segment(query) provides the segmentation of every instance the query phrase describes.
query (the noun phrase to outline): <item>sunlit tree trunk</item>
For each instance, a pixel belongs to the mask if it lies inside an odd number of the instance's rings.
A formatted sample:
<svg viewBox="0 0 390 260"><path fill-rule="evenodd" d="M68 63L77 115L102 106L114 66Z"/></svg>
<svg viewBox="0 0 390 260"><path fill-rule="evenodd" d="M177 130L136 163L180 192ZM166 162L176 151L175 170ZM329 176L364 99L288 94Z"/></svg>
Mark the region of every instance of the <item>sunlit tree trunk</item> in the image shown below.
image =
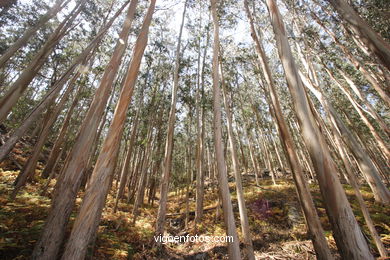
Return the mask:
<svg viewBox="0 0 390 260"><path fill-rule="evenodd" d="M30 113L23 122L10 137L0 148L0 161L4 160L16 143L28 130L32 125L40 116L49 105L52 101L60 92L66 83L77 68L79 64L81 64L87 60L88 60L88 57L99 44L107 31L112 25L113 23L127 5L128 4L124 4L103 28L99 32L96 36L90 43L73 61L66 71L56 83L51 87L50 91L47 92L44 97Z"/></svg>
<svg viewBox="0 0 390 260"><path fill-rule="evenodd" d="M75 141L75 144L67 157L60 179L57 183L52 205L41 236L34 248L33 259L56 259L61 244L63 240L66 226L74 205L75 200L85 171L92 146L102 114L106 105L113 82L119 68L126 46L138 0L132 0L118 41L109 63L106 68L101 80L100 85L96 91L92 102Z"/></svg>
<svg viewBox="0 0 390 260"><path fill-rule="evenodd" d="M168 125L166 142L165 147L165 152L162 177L160 189L160 198L159 207L157 215L156 227L155 232L158 235L163 234L164 230L164 226L166 217L166 210L168 194L169 183L170 175L172 168L172 153L174 142L173 138L176 118L176 110L177 96L179 81L179 76L181 49L181 43L182 35L184 24L187 5L187 0L185 0L184 6L179 34L177 44L176 51L175 68L173 81L173 85L171 97L171 104L169 116L168 121Z"/></svg>
<svg viewBox="0 0 390 260"><path fill-rule="evenodd" d="M52 18L71 1L69 0L57 0L51 8L42 16L40 18L35 25L27 29L21 37L16 41L1 55L0 60L0 69L4 67L5 65L16 52L21 48L26 45L33 35L35 35L38 30L40 29Z"/></svg>
<svg viewBox="0 0 390 260"><path fill-rule="evenodd" d="M73 260L80 259L84 259L88 244L96 233L110 184L111 176L115 167L116 157L118 153L122 134L126 117L126 113L131 100L144 51L147 45L149 28L151 23L156 1L157 0L151 0L137 40L134 47L131 61L121 93L114 114L114 116L105 139L93 172L91 178L90 184L87 190L78 215L76 218L71 234L65 249L62 259L69 259Z"/></svg>
<svg viewBox="0 0 390 260"><path fill-rule="evenodd" d="M291 167L299 198L306 220L307 224L318 259L333 259L328 246L319 218L317 214L309 188L305 179L301 165L299 164L298 157L296 153L296 148L283 116L273 79L264 50L255 30L253 19L249 10L247 0L244 0L245 9L250 22L251 34L254 41L260 65L263 71L272 107L277 124L281 140L287 153L289 162Z"/></svg>
<svg viewBox="0 0 390 260"><path fill-rule="evenodd" d="M342 17L350 26L350 27L354 33L365 46L374 53L388 70L390 70L390 46L379 34L375 32L369 24L359 16L359 15L346 1L342 0L328 0L338 12Z"/></svg>
<svg viewBox="0 0 390 260"><path fill-rule="evenodd" d="M69 31L74 21L81 11L86 0L81 0L72 11L56 29L42 47L23 71L0 100L0 122L4 121L14 105L15 105L44 64L46 60L55 47L58 43Z"/></svg>
<svg viewBox="0 0 390 260"><path fill-rule="evenodd" d="M365 240L353 213L345 193L337 176L335 165L330 155L329 150L323 136L317 126L309 105L308 100L293 57L291 51L282 19L275 1L273 0L266 0L267 5L275 35L280 58L284 69L288 85L290 91L301 129L303 137L306 143L316 172L325 206L333 230L333 234L338 248L342 257L346 259L374 259Z"/></svg>
<svg viewBox="0 0 390 260"><path fill-rule="evenodd" d="M332 123L335 128L339 131L342 138L344 142L347 146L356 159L359 166L362 172L374 195L376 201L386 204L390 204L390 192L380 179L380 176L377 170L369 156L363 147L359 143L354 136L340 118L335 110L331 104L323 95L321 91L317 90L304 75L300 73L302 81L307 88L313 93L320 102L325 109L329 111L329 115Z"/></svg>
<svg viewBox="0 0 390 260"><path fill-rule="evenodd" d="M246 207L245 203L244 194L242 183L242 179L237 153L237 147L233 131L231 110L230 105L231 102L228 94L226 89L224 76L223 71L222 62L221 65L221 83L227 122L228 136L232 160L233 170L235 180L239 210L241 227L246 251L246 258L252 260L256 259L255 258L251 235L250 233L249 224Z"/></svg>
<svg viewBox="0 0 390 260"><path fill-rule="evenodd" d="M114 208L114 212L116 212L119 201L122 198L125 188L130 169L130 163L133 155L134 145L134 144L136 140L136 135L138 130L139 118L139 114L140 110L137 110L136 115L134 119L130 137L127 154L125 158L125 159L121 173L120 180L119 188L117 192L115 204Z"/></svg>
<svg viewBox="0 0 390 260"><path fill-rule="evenodd" d="M22 170L19 174L16 182L14 190L12 193L11 198L14 199L16 195L20 188L26 184L27 180L33 178L41 151L45 143L50 132L52 126L56 120L67 100L73 89L73 86L81 73L77 73L70 82L66 90L63 94L58 104L53 104L54 108L49 108L46 113L47 120L45 120L44 125L39 135L38 141L36 143L31 154Z"/></svg>
<svg viewBox="0 0 390 260"><path fill-rule="evenodd" d="M219 62L219 50L220 46L219 39L219 21L217 11L218 0L211 0L211 8L213 23L214 34L213 55L212 71L213 89L213 111L214 115L213 119L214 141L218 171L218 179L219 187L222 203L225 224L227 235L233 237L233 242L228 243L228 248L229 258L234 260L241 259L238 237L234 220L233 208L232 206L230 193L228 183L227 174L222 141L221 110L220 94L219 70L218 66Z"/></svg>
<svg viewBox="0 0 390 260"><path fill-rule="evenodd" d="M389 107L390 105L390 97L382 87L378 81L367 71L363 63L358 60L339 40L334 33L327 29L321 20L312 12L312 16L321 27L331 36L333 40L343 51L347 56L350 61L354 66L357 70L359 70L362 74L377 92L378 94Z"/></svg>

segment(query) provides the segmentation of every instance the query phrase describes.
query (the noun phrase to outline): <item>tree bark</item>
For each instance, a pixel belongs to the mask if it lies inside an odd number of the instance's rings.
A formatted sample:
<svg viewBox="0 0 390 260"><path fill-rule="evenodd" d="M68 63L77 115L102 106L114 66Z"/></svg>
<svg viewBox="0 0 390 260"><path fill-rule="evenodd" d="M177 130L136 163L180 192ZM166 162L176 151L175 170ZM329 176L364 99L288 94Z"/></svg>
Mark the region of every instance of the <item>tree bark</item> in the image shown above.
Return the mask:
<svg viewBox="0 0 390 260"><path fill-rule="evenodd" d="M321 89L320 91L315 89L310 82L302 73L300 73L302 81L307 88L313 93L320 102L325 109L329 111L329 115L332 123L335 128L339 131L342 138L344 142L347 146L356 159L361 170L374 195L376 201L389 205L390 203L390 192L383 183L377 170L364 147L361 146L358 141L340 118L330 102L328 102L323 95Z"/></svg>
<svg viewBox="0 0 390 260"><path fill-rule="evenodd" d="M232 122L232 117L230 107L230 99L227 92L224 80L222 62L221 64L221 83L225 109L226 115L228 134L230 149L232 160L233 169L235 180L240 218L240 219L246 254L246 258L251 260L255 259L254 251L249 227L249 223L247 214L242 183L242 179L237 153L237 147L233 131Z"/></svg>
<svg viewBox="0 0 390 260"><path fill-rule="evenodd" d="M149 28L155 7L156 0L151 0L138 37L133 50L133 54L123 88L120 95L108 133L105 139L91 178L90 184L87 190L67 244L62 259L64 260L69 259L73 260L84 259L88 244L96 233L110 184L111 176L115 166L115 160L119 150L120 138L121 138L126 117L126 113L131 100L144 51L147 45Z"/></svg>
<svg viewBox="0 0 390 260"><path fill-rule="evenodd" d="M390 45L378 34L369 26L367 22L362 19L359 15L346 1L342 0L328 0L342 17L350 26L352 30L359 38L364 45L376 55L385 67L390 71Z"/></svg>
<svg viewBox="0 0 390 260"><path fill-rule="evenodd" d="M283 22L277 6L274 0L266 0L267 5L275 35L280 58L284 69L287 81L302 132L303 137L306 143L315 168L326 210L333 229L333 234L338 248L342 257L346 259L374 259L364 238L353 213L340 182L337 177L335 166L323 136L317 126L309 105L307 97L291 52Z"/></svg>
<svg viewBox="0 0 390 260"><path fill-rule="evenodd" d="M298 157L296 153L296 148L283 116L282 110L279 101L270 68L269 69L267 58L260 41L255 30L253 19L250 13L247 0L244 0L245 9L249 20L250 21L251 35L255 43L257 55L267 83L266 86L267 87L272 107L283 146L288 156L288 160L291 167L298 195L305 217L315 251L318 258L324 260L333 259L327 243L321 223L317 214L309 188L305 179L301 165L299 164Z"/></svg>
<svg viewBox="0 0 390 260"><path fill-rule="evenodd" d="M226 166L224 155L222 139L221 112L220 92L219 73L218 65L219 63L219 50L220 46L219 39L219 21L217 11L218 0L211 0L211 8L214 28L213 60L212 65L213 95L213 112L214 116L213 120L214 136L214 141L218 171L218 180L221 197L225 224L227 235L232 237L233 241L234 242L228 243L228 249L229 259L237 260L241 258L238 237L234 220L233 208L232 206L230 193L228 184Z"/></svg>
<svg viewBox="0 0 390 260"><path fill-rule="evenodd" d="M172 153L174 142L174 135L176 116L176 110L177 96L179 81L179 77L181 50L181 43L182 35L184 24L187 5L187 0L186 0L184 4L180 29L176 48L175 67L173 79L173 86L171 96L171 100L170 111L168 121L167 135L166 139L165 148L165 152L163 164L163 170L160 188L160 198L155 231L156 235L164 234L164 228L166 215L166 211L168 195L169 181L172 168Z"/></svg>
<svg viewBox="0 0 390 260"><path fill-rule="evenodd" d="M73 61L71 65L67 70L61 77L52 87L46 94L42 101L38 103L34 109L30 113L23 122L7 141L0 148L0 161L4 160L16 143L28 130L31 126L39 117L48 106L52 99L56 97L70 77L77 68L77 66L86 60L88 60L88 57L95 47L96 48L98 46L104 35L111 26L116 19L127 5L129 3L125 3L112 18L107 25L102 28L98 34L90 43Z"/></svg>
<svg viewBox="0 0 390 260"><path fill-rule="evenodd" d="M0 69L4 67L5 65L16 52L21 48L26 45L32 36L44 25L52 18L71 1L69 0L57 0L51 8L42 16L40 18L35 25L27 29L21 37L15 42L1 55L0 60Z"/></svg>
<svg viewBox="0 0 390 260"><path fill-rule="evenodd" d="M19 76L16 81L12 84L10 88L0 100L0 122L4 121L14 105L15 105L44 64L46 60L54 48L63 37L68 33L71 26L73 22L82 10L83 5L85 4L86 0L81 0L72 11L56 29L38 52L32 60Z"/></svg>
<svg viewBox="0 0 390 260"><path fill-rule="evenodd" d="M35 246L32 259L56 259L59 249L64 237L66 227L73 208L77 193L80 187L83 175L85 171L93 142L95 139L96 131L108 99L111 87L120 65L126 46L138 0L132 0L118 41L109 63L106 68L99 87L96 91L94 98L91 104L84 121L76 138L75 143L71 151L68 155L61 176L61 181L57 182L56 189L49 214L44 227L42 235Z"/></svg>

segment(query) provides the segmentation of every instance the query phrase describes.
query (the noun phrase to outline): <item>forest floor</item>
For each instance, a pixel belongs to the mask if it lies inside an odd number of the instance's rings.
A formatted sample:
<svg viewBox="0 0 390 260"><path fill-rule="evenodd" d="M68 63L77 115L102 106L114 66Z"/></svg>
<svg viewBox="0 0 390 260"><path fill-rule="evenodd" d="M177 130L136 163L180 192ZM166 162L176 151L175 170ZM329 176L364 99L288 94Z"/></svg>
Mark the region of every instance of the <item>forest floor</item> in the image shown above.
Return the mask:
<svg viewBox="0 0 390 260"><path fill-rule="evenodd" d="M256 186L252 176L244 174L244 188L250 226L256 257L260 259L315 259L314 250L308 237L306 228L292 180L278 180L276 185L272 185L271 180L260 180L260 186ZM89 250L87 259L227 259L227 249L225 244L199 243L166 244L163 250L159 251L152 246L154 240L153 235L158 205L145 205L135 225L132 225L131 206L123 202L119 203L119 209L115 214L112 209L114 205L114 190L108 197L95 243ZM35 243L38 239L50 206L50 196L40 196L40 190L46 180L38 178L22 190L14 201L9 201L9 196L13 188L12 184L19 172L0 169L0 254L0 259L29 259ZM179 195L174 192L170 192L169 199L167 225L167 234L176 235L189 235L221 236L225 235L221 210L217 210L218 200L216 189L209 184L205 194L205 211L202 224L195 230L193 223L194 215L190 215L189 229L185 229L184 223L185 201L185 192ZM390 249L390 208L382 206L374 202L374 198L368 187L362 186L361 190L377 229L386 247ZM312 184L311 189L327 238L336 259L339 259L317 185ZM370 237L351 187L344 185L350 202L358 220L362 227L367 239ZM240 226L234 184L230 182L236 225ZM74 220L83 193L77 200L77 206L71 218L71 225ZM192 195L190 202L190 211L194 211L195 203ZM375 248L374 244L370 241L371 248ZM242 237L240 230L238 235Z"/></svg>

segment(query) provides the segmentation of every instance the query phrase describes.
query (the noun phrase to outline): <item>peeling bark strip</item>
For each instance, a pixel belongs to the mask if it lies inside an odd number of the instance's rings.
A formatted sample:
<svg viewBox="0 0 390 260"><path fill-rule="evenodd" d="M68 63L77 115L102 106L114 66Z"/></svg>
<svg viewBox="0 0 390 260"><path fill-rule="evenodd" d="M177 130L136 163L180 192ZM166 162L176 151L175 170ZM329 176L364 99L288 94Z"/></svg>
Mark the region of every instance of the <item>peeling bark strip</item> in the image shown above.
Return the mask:
<svg viewBox="0 0 390 260"><path fill-rule="evenodd" d="M241 259L238 237L235 224L232 203L228 185L226 165L224 154L224 146L222 142L222 128L221 123L222 119L221 110L219 74L219 51L220 47L219 38L219 21L217 11L217 6L218 0L211 0L211 9L213 21L214 37L213 52L212 71L213 93L213 115L214 141L218 173L218 179L219 189L222 201L223 212L227 235L233 237L233 242L228 244L228 248L229 258L234 260Z"/></svg>
<svg viewBox="0 0 390 260"><path fill-rule="evenodd" d="M147 45L149 28L155 7L156 0L151 0L148 10L143 22L141 30L134 47L131 61L119 99L115 110L113 119L104 142L91 177L91 180L82 203L79 213L76 219L62 258L64 260L71 260L84 259L87 249L89 243L96 233L110 184L111 177L114 170L119 149L128 107L131 101L133 92L144 51Z"/></svg>
<svg viewBox="0 0 390 260"><path fill-rule="evenodd" d="M319 129L311 110L310 105L297 69L285 32L283 22L277 6L275 0L267 0L266 2L270 16L277 44L279 54L285 73L286 78L301 129L303 138L306 144L316 172L328 217L331 223L335 240L341 255L344 259L374 259L364 238L347 199L345 193L337 176L335 164L331 157L329 149L324 138Z"/></svg>
<svg viewBox="0 0 390 260"><path fill-rule="evenodd" d="M255 43L257 55L267 83L266 86L268 90L274 114L283 146L288 156L288 160L291 167L299 198L305 217L306 221L311 237L312 242L318 258L324 260L333 259L327 243L321 223L317 214L309 188L305 179L302 167L299 163L295 145L284 118L275 87L273 78L268 64L268 60L261 43L257 35L252 17L248 7L248 1L244 0L245 9L250 23L251 35Z"/></svg>
<svg viewBox="0 0 390 260"><path fill-rule="evenodd" d="M138 0L132 0L118 40L110 61L105 70L99 86L95 93L95 95L75 141L75 144L67 157L61 174L61 178L57 182L51 208L43 230L43 233L35 246L32 259L56 259L65 234L65 230L74 205L78 190L79 190L85 169L87 165L91 150L104 109L107 103L112 85L122 60L123 54L127 45L128 38L130 31Z"/></svg>

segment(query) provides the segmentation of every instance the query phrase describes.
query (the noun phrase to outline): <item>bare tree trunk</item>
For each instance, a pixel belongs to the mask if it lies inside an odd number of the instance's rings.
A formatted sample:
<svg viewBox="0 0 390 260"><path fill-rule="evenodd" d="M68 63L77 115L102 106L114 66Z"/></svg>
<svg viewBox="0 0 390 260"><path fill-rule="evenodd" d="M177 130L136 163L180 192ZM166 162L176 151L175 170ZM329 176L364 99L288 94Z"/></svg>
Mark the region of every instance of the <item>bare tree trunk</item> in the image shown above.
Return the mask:
<svg viewBox="0 0 390 260"><path fill-rule="evenodd" d="M47 121L45 122L40 134L38 140L34 146L33 151L21 172L19 173L15 187L11 195L11 199L15 198L17 193L20 189L20 188L26 184L28 178L33 178L39 157L39 156L49 134L52 126L56 120L67 100L70 94L73 89L73 86L81 73L76 73L73 78L70 82L65 92L62 96L61 99L57 105L52 105L56 108L49 108L46 113L47 113Z"/></svg>
<svg viewBox="0 0 390 260"><path fill-rule="evenodd" d="M1 55L0 60L0 69L4 67L5 65L14 54L21 48L26 45L32 36L44 25L52 18L71 1L69 0L57 0L51 8L42 16L40 18L35 25L27 29L21 37L15 42Z"/></svg>
<svg viewBox="0 0 390 260"><path fill-rule="evenodd" d="M352 30L363 44L376 55L385 67L390 71L390 45L378 34L369 26L367 22L362 19L359 15L346 1L342 0L328 0L338 12L344 20L348 22Z"/></svg>
<svg viewBox="0 0 390 260"><path fill-rule="evenodd" d="M90 185L87 190L67 244L62 259L69 259L73 260L80 259L84 259L88 244L95 234L99 224L102 211L104 206L110 183L111 176L113 172L121 138L126 117L126 113L131 100L144 51L147 45L149 28L151 23L156 1L157 0L151 0L149 7L143 22L141 30L134 47L132 57L124 85L121 92L107 136L104 142L92 175Z"/></svg>
<svg viewBox="0 0 390 260"><path fill-rule="evenodd" d="M98 46L104 35L111 26L116 19L127 5L128 4L124 4L105 26L100 30L98 34L91 42L82 52L82 53L75 58L72 63L67 70L57 82L53 86L46 94L45 96L30 113L23 122L13 134L0 148L0 161L4 160L16 143L28 130L31 126L39 117L48 106L51 103L52 99L56 97L61 90L72 74L77 68L78 65L87 60L91 52Z"/></svg>
<svg viewBox="0 0 390 260"><path fill-rule="evenodd" d="M164 227L166 216L166 208L167 204L169 183L170 175L172 168L172 153L174 142L173 138L176 118L176 110L177 96L179 81L179 76L181 49L181 43L182 35L184 24L187 5L187 0L186 0L184 4L181 23L176 49L175 68L173 80L173 86L171 96L171 103L169 116L168 121L167 138L166 136L165 152L162 177L160 189L160 198L155 231L156 235L164 234Z"/></svg>
<svg viewBox="0 0 390 260"><path fill-rule="evenodd" d="M33 254L33 259L54 259L56 258L65 233L65 229L72 211L74 204L90 154L92 145L95 139L96 131L108 99L111 87L120 65L126 46L138 0L132 0L118 41L109 63L106 68L99 87L96 91L94 98L78 134L73 147L66 160L62 173L61 181L57 182L55 195L52 202L52 206L41 237L35 246Z"/></svg>
<svg viewBox="0 0 390 260"><path fill-rule="evenodd" d="M213 61L212 66L213 92L213 108L214 116L213 120L214 136L214 141L218 171L218 180L220 193L221 195L223 211L227 235L232 237L233 241L228 244L229 259L237 260L241 258L238 237L234 220L233 208L232 206L230 193L228 183L222 140L221 111L219 73L218 65L219 63L219 50L220 46L219 39L219 21L217 13L217 8L218 0L211 0L211 7L214 29Z"/></svg>
<svg viewBox="0 0 390 260"><path fill-rule="evenodd" d="M230 107L231 102L226 89L224 80L222 62L220 67L221 73L221 83L225 109L227 122L228 135L233 168L237 193L237 197L239 209L240 217L242 232L244 239L244 243L246 251L246 258L251 260L255 259L251 235L250 233L249 224L246 207L245 203L244 194L242 183L242 178L236 148L237 148L232 126L232 117Z"/></svg>
<svg viewBox="0 0 390 260"><path fill-rule="evenodd" d="M133 207L132 214L133 215L132 224L134 225L138 217L139 213L139 209L143 204L145 187L147 175L147 170L149 162L151 152L152 142L152 137L153 133L152 124L150 124L147 137L147 146L144 152L144 158L142 163L141 172L141 173L137 187L137 193Z"/></svg>
<svg viewBox="0 0 390 260"><path fill-rule="evenodd" d="M323 107L329 111L329 115L332 123L335 128L339 131L342 138L345 143L356 159L361 170L374 195L376 201L389 205L390 201L390 192L386 187L381 180L378 172L372 161L367 153L347 127L339 117L336 112L332 105L326 100L321 91L316 90L312 85L308 79L301 73L300 73L302 81L307 88L312 92L321 103Z"/></svg>
<svg viewBox="0 0 390 260"><path fill-rule="evenodd" d="M337 177L335 166L323 136L317 126L309 105L305 91L293 58L282 19L277 6L274 0L266 0L267 5L275 35L280 58L284 69L287 81L302 132L303 137L306 143L315 168L326 210L333 229L333 234L341 255L346 259L374 259L364 238L350 206L340 182Z"/></svg>
<svg viewBox="0 0 390 260"><path fill-rule="evenodd" d="M331 36L333 40L343 51L346 54L350 61L353 66L362 73L362 74L377 92L379 95L388 106L390 106L390 97L382 87L378 81L373 77L370 74L366 69L363 63L358 60L338 39L335 34L328 29L327 29L321 20L312 12L312 16L323 29Z"/></svg>
<svg viewBox="0 0 390 260"><path fill-rule="evenodd" d="M390 161L390 151L382 137L378 134L376 129L373 126L364 113L362 109L356 102L351 95L345 88L334 76L325 66L325 69L328 73L329 75L340 89L347 97L350 102L359 115L362 120L365 124L370 130L370 132L374 138L375 140L381 148L381 150L386 157L387 161Z"/></svg>
<svg viewBox="0 0 390 260"><path fill-rule="evenodd" d="M28 65L19 76L16 81L12 84L10 88L0 100L0 122L3 122L12 108L17 102L39 71L54 48L63 37L68 33L71 26L73 22L81 11L84 4L85 4L86 0L81 0L72 11L56 29Z"/></svg>
<svg viewBox="0 0 390 260"><path fill-rule="evenodd" d="M128 149L124 164L121 172L120 183L119 188L117 192L115 204L114 208L114 212L116 212L119 201L122 197L124 192L125 186L127 182L127 177L129 174L129 170L130 162L132 158L134 148L134 144L136 139L136 135L138 130L139 117L139 113L140 109L138 109L134 120L130 138L128 146Z"/></svg>
<svg viewBox="0 0 390 260"><path fill-rule="evenodd" d="M342 76L346 81L356 95L361 100L368 110L367 113L372 116L379 125L383 132L388 136L390 136L390 130L389 128L382 118L381 118L373 107L367 99L366 95L361 92L349 76L347 76L342 70L338 70Z"/></svg>
<svg viewBox="0 0 390 260"><path fill-rule="evenodd" d="M79 88L76 92L74 99L65 117L65 118L58 135L50 154L44 169L42 172L41 177L45 178L49 177L54 169L55 164L61 152L61 148L63 144L66 139L66 134L68 130L73 113L73 112L77 105L79 101L79 95L82 88L80 86Z"/></svg>
<svg viewBox="0 0 390 260"><path fill-rule="evenodd" d="M296 149L286 123L283 116L273 79L263 47L258 37L253 23L253 19L250 13L247 0L244 1L246 12L250 22L251 35L255 43L257 53L260 65L264 73L267 84L266 84L270 98L271 103L281 139L288 156L288 159L291 167L299 198L306 220L307 224L318 259L333 259L330 251L318 216L311 196L310 191L304 176L302 168L298 161L298 157L295 151Z"/></svg>

